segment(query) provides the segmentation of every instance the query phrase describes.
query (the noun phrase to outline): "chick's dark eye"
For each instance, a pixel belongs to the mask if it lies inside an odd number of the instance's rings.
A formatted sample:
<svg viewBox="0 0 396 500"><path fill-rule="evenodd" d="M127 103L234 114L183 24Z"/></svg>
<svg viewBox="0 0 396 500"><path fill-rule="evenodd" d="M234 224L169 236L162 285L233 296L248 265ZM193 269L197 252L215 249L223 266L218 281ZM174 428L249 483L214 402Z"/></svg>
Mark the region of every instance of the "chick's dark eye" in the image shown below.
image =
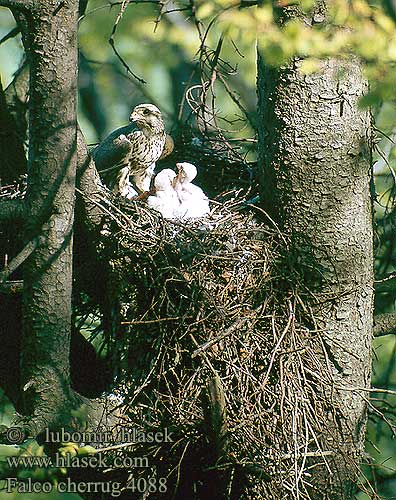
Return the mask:
<svg viewBox="0 0 396 500"><path fill-rule="evenodd" d="M148 109L144 109L143 112L144 116L145 115L149 114L149 110Z"/></svg>

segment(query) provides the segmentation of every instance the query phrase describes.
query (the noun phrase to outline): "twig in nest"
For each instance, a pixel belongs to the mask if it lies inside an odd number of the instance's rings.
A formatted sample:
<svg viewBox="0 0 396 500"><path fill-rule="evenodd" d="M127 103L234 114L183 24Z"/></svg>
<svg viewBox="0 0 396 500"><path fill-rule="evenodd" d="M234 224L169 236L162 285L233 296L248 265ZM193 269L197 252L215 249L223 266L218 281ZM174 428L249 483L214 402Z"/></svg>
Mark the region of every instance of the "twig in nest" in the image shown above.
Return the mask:
<svg viewBox="0 0 396 500"><path fill-rule="evenodd" d="M223 387L219 377L217 374L208 381L204 399L204 411L211 435L210 438L216 450L216 462L225 458L227 454L228 446L227 431L228 433L227 421L225 397Z"/></svg>
<svg viewBox="0 0 396 500"><path fill-rule="evenodd" d="M193 358L201 354L201 353L231 334L238 328L244 325L248 319L248 317L243 317L234 322L227 330L216 337L208 341L202 345L192 353L191 357Z"/></svg>
<svg viewBox="0 0 396 500"><path fill-rule="evenodd" d="M273 350L268 368L266 374L262 383L262 388L266 384L270 375L275 358L278 350L287 333L288 332L293 320L294 320L294 312L291 303L289 302L290 313L289 316L287 324L277 342Z"/></svg>
<svg viewBox="0 0 396 500"><path fill-rule="evenodd" d="M145 320L127 321L123 321L122 320L121 325L131 325L148 324L152 324L169 321L174 321L182 319L186 319L184 317L180 316L178 317L160 318L152 320Z"/></svg>

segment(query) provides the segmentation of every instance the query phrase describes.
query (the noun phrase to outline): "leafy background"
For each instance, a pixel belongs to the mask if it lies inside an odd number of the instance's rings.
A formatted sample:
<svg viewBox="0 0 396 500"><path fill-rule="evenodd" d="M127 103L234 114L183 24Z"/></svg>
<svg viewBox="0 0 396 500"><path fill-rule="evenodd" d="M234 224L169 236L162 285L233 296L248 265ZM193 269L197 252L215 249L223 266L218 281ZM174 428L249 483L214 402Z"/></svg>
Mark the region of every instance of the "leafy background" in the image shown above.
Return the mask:
<svg viewBox="0 0 396 500"><path fill-rule="evenodd" d="M302 21L292 21L281 29L274 22L274 8L267 2L259 8L232 8L236 3L225 0L195 2L196 14L191 16L191 1L166 2L162 9L153 2L132 1L117 24L122 2L112 4L103 0L90 0L85 14L79 21L80 59L79 90L79 123L89 144L95 144L115 128L127 123L131 109L140 102L153 102L162 109L169 132L175 131L193 118L191 109L183 97L186 89L200 85L203 70L207 81L213 74L211 64L220 45L219 74L214 82L216 124L249 161L255 161L256 127L256 38L267 62L278 66L292 57L304 57L302 69L308 73L319 67L321 58L333 55L348 56L351 51L362 57L371 88L361 105L370 105L376 125L374 162L375 184L377 198L374 204L376 223L376 270L378 279L395 270L396 262L394 209L396 156L396 120L395 91L396 29L393 1L374 2L335 0L330 13L330 24L323 28L319 16L313 30L308 30ZM395 394L373 393L367 436L367 451L371 457L371 466L363 466L363 472L378 488L379 498L388 499L396 498ZM396 335L375 338L373 345L373 387L396 391ZM0 74L4 89L11 81L14 73L23 61L23 50L19 35L0 44ZM395 307L396 287L394 291L378 292L376 300L376 313L393 311ZM9 9L0 8L0 40L16 26ZM9 424L14 410L0 393L0 423ZM0 460L15 452L14 447L0 446ZM119 55L136 77L128 71L109 43L115 25L114 43ZM300 5L312 16L316 16L311 0L305 0ZM31 495L0 493L0 498L29 499ZM46 498L80 498L76 495L46 494ZM206 54L202 50L199 29L205 38ZM37 445L29 444L29 452L37 453ZM361 500L369 498L361 492L356 498ZM386 420L377 414L378 408L385 414ZM189 96L197 99L199 88ZM35 494L38 500L44 495Z"/></svg>

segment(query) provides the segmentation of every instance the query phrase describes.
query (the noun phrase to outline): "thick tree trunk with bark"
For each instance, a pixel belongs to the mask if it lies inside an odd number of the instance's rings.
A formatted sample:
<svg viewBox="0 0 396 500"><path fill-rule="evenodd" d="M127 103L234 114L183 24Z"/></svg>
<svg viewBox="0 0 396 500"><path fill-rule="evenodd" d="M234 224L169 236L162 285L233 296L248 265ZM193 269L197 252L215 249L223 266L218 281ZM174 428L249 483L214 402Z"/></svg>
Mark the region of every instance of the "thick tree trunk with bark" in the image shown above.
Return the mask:
<svg viewBox="0 0 396 500"><path fill-rule="evenodd" d="M76 137L77 130L76 109L77 75L77 34L78 0L63 1L49 0L40 3L27 1L11 2L4 0L1 4L13 8L21 27L30 70L28 186L25 201L27 209L25 221L25 237L26 243L39 237L39 245L26 262L24 268L24 329L22 341L21 373L23 412L27 417L26 430L35 435L47 426L55 423L62 413L66 419L71 417L66 409L78 404L70 389L69 351L71 318L72 256L73 226L77 156Z"/></svg>
<svg viewBox="0 0 396 500"><path fill-rule="evenodd" d="M70 386L69 349L71 320L72 260L72 251L76 164L77 160L76 141L77 24L78 2L73 0L62 3L55 1L46 1L28 17L28 23L35 36L27 48L31 74L30 84L28 193L26 198L29 214L26 229L26 236L28 240L38 234L44 237L43 243L34 253L25 267L24 278L24 312L25 324L23 340L22 381L26 388L24 399L26 414L35 416L36 431L52 423L51 415L47 421L48 410L53 411L53 401L58 402L54 406L63 410L64 400ZM52 403L48 409L48 398Z"/></svg>
<svg viewBox="0 0 396 500"><path fill-rule="evenodd" d="M338 426L329 423L321 438L324 449L335 451L335 459L329 461L333 473L329 474L325 467L312 468L310 482L317 485L311 492L312 498L351 498L350 482L356 478L358 472L353 466L353 457L358 459L363 449L366 417L366 390L369 386L371 357L373 282L372 211L370 197L370 184L371 172L369 146L370 121L368 112L359 110L358 101L367 88L358 61L352 59L347 62L331 60L324 62L319 73L307 76L300 74L297 61L279 70L267 68L259 56L258 82L260 126L259 143L259 162L262 173L262 197L264 207L291 236L293 243L291 251L301 263L301 269L313 268L304 275L304 281L313 291L309 306L317 319L318 342L324 345L328 355L322 362L327 362L333 376L333 385L329 387L337 412Z"/></svg>

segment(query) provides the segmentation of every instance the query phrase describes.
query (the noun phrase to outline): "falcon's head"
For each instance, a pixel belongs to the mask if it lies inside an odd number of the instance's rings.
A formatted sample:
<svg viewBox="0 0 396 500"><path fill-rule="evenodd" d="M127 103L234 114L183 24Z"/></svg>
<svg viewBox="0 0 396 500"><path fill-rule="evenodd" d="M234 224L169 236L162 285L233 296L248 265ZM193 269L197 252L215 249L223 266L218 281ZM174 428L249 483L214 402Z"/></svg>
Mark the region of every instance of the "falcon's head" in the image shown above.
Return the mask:
<svg viewBox="0 0 396 500"><path fill-rule="evenodd" d="M136 123L141 130L156 134L163 133L164 131L164 125L161 112L155 105L151 104L140 104L135 107L132 112L130 116L130 121Z"/></svg>

